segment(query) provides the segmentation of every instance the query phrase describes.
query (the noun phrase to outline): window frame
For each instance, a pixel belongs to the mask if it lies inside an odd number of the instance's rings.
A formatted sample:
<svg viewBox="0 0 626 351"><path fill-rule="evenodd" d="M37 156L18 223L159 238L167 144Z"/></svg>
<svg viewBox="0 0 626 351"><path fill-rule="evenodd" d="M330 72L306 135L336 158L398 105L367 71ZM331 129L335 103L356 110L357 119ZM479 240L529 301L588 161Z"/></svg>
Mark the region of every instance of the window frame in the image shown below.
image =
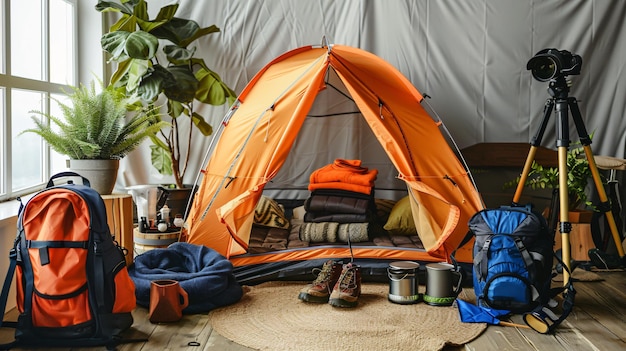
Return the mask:
<svg viewBox="0 0 626 351"><path fill-rule="evenodd" d="M1 50L0 82L2 105L0 112L2 114L0 140L0 202L37 191L44 186L51 175L53 166L51 162L53 152L47 144L42 141L41 178L39 183L30 185L21 189L13 189L12 170L13 161L12 152L12 107L11 95L13 89L18 89L43 93L44 97L43 107L45 112L50 111L50 96L54 94L61 94L79 83L79 68L78 64L79 50L78 43L79 21L78 17L79 9L79 0L59 0L72 6L71 18L73 29L71 34L72 58L73 62L72 69L72 81L67 84L54 83L50 81L51 63L50 42L50 4L51 0L41 0L43 16L42 33L42 46L43 54L42 61L43 76L42 80L37 80L11 75L11 0L0 0L0 20L2 39Z"/></svg>

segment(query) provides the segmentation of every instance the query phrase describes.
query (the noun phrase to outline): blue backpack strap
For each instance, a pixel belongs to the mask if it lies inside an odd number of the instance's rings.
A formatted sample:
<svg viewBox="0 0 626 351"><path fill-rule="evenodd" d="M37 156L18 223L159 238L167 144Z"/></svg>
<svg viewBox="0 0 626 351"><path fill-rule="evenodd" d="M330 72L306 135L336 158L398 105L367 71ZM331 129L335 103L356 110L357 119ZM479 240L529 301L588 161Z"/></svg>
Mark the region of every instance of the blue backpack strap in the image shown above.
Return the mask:
<svg viewBox="0 0 626 351"><path fill-rule="evenodd" d="M14 246L10 251L9 255L10 263L1 293L0 294L0 311L2 312L1 316L3 316L6 310L6 306L8 299L9 291L12 284L13 279L18 260L19 260L17 246L20 242L20 237L19 234L15 241ZM17 322L11 321L4 321L2 317L0 317L0 327L8 327L17 328ZM7 343L0 344L0 349L4 350L8 350L17 345L17 339ZM21 206L20 211L21 213Z"/></svg>
<svg viewBox="0 0 626 351"><path fill-rule="evenodd" d="M0 297L0 310L2 313L0 316L5 316L6 309L6 305L8 300L8 296L9 292L13 279L18 260L22 260L18 255L18 246L16 246L20 244L20 239L22 235L21 226L18 225L18 233L15 239L13 248L10 250L9 255L10 264L9 265ZM24 208L24 204L19 196L17 200L20 204L18 211L18 216L20 219ZM16 323L14 322L6 322L0 317L0 327L5 326L10 326L15 327Z"/></svg>
<svg viewBox="0 0 626 351"><path fill-rule="evenodd" d="M479 280L486 279L488 271L488 257L487 253L491 244L491 236L485 240L485 241L482 247L478 252L474 258L473 263L475 267L477 267L476 271L479 273Z"/></svg>
<svg viewBox="0 0 626 351"><path fill-rule="evenodd" d="M516 246L520 253L529 272L529 277L531 281L534 281L535 276L534 261L531 254L530 253L525 246L521 238L515 236L514 241Z"/></svg>
<svg viewBox="0 0 626 351"><path fill-rule="evenodd" d="M9 259L10 257L10 263L2 290L0 297L0 311L2 312L2 316L4 316L5 311L8 298L9 291L13 280L13 278L17 263L17 251L14 247L10 251ZM2 327L4 322L0 317L0 327Z"/></svg>

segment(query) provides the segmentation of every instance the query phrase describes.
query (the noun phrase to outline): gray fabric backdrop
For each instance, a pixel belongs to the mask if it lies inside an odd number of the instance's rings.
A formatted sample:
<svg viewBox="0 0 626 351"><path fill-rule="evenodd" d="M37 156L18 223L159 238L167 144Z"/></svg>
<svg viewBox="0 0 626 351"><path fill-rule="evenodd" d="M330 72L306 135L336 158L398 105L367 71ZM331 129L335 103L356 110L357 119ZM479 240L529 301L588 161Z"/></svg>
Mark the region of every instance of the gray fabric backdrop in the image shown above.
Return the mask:
<svg viewBox="0 0 626 351"><path fill-rule="evenodd" d="M626 1L614 0L348 0L341 1L329 0L221 0L201 1L181 0L178 16L196 19L203 27L215 24L222 30L196 43L209 65L232 87L239 93L257 71L278 55L301 46L321 43L324 36L330 42L358 47L384 58L401 71L422 93L431 96L429 102L447 127L460 148L483 142L528 142L540 126L544 103L548 97L547 84L533 80L525 64L539 50L552 47L571 51L583 57L582 74L570 77L573 84L570 95L578 98L585 124L593 139L594 154L624 157L626 148L626 20ZM168 182L169 178L158 175L150 165L148 148L145 144L142 149L123 160L117 187L136 184ZM344 149L329 142L319 145L319 136L337 128L316 120L317 132L299 142L288 165L303 162L300 156L318 150L309 163L315 165L329 161L334 157L360 157L356 153L332 154L328 150ZM185 181L192 182L202 165L201 159L211 139L196 138L196 153ZM201 111L216 126L226 111L226 107L207 107ZM553 115L542 144L547 147L555 148L555 119ZM300 179L293 175L280 175L285 179L290 179L292 187L305 187L308 174L300 174ZM161 5L168 1L149 1L150 12L154 15ZM348 140L367 139L351 135L336 138L342 146ZM570 134L571 141L579 140L573 129Z"/></svg>

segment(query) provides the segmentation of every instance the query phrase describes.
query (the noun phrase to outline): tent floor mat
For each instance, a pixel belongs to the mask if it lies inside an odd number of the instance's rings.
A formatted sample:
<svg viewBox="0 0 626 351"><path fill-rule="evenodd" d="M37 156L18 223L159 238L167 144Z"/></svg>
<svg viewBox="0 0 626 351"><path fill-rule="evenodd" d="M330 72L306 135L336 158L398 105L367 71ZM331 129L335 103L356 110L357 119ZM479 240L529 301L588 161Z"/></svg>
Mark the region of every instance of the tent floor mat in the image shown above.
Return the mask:
<svg viewBox="0 0 626 351"><path fill-rule="evenodd" d="M273 262L253 265L234 267L234 276L241 285L256 285L268 281L310 281L314 280L316 276L313 271L314 268L320 268L327 259L313 259L313 260ZM361 266L361 276L363 282L388 282L388 268L390 263L398 260L372 259L354 259L353 262ZM471 286L472 279L471 275L472 269L472 265L467 263L459 263L464 273L464 285ZM419 262L420 266L417 274L419 282L423 283L426 281L425 272L425 265L432 262ZM349 259L342 261L348 263Z"/></svg>

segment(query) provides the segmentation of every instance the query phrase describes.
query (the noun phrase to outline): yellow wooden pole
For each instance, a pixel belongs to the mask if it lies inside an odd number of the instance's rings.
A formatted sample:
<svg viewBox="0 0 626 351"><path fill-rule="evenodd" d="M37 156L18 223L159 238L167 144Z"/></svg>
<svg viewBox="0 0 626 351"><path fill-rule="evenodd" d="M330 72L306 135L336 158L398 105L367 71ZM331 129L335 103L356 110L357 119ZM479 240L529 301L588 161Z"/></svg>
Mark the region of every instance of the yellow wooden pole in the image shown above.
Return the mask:
<svg viewBox="0 0 626 351"><path fill-rule="evenodd" d="M531 146L522 172L520 176L520 180L518 184L514 195L513 202L514 204L518 204L520 200L522 192L526 182L533 162L537 151L537 146Z"/></svg>
<svg viewBox="0 0 626 351"><path fill-rule="evenodd" d="M569 282L569 277L571 270L571 252L569 234L571 230L571 224L569 221L569 201L568 186L567 182L568 176L567 157L568 147L564 146L560 146L556 149L558 153L559 189L560 217L560 223L559 228L561 233L562 259L567 269L563 269L563 282L565 287Z"/></svg>

